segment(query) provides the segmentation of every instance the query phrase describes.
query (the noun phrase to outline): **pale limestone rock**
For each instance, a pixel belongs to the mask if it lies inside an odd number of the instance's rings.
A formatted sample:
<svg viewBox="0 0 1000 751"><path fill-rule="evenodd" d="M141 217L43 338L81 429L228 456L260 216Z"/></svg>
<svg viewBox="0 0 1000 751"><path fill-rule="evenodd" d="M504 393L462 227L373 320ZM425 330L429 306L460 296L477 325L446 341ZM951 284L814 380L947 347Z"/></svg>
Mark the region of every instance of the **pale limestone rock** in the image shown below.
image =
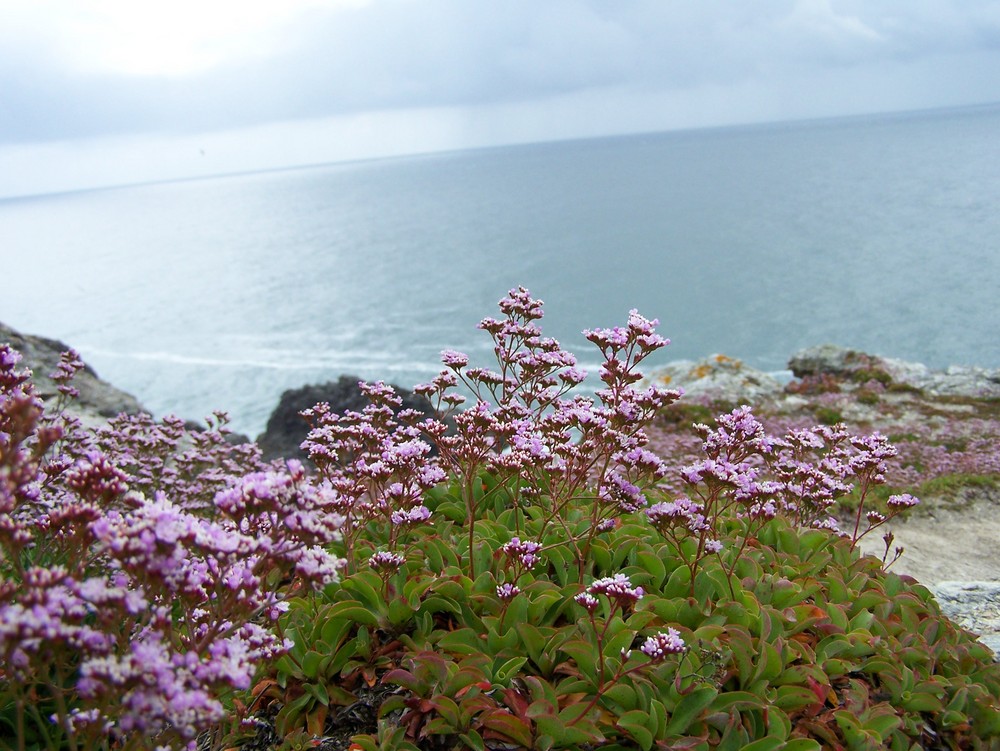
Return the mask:
<svg viewBox="0 0 1000 751"><path fill-rule="evenodd" d="M739 404L747 402L756 403L763 399L776 397L782 393L782 384L773 376L745 365L741 360L719 354L697 361L677 361L655 370L647 376L646 382L663 387L683 389L687 397L704 397Z"/></svg>
<svg viewBox="0 0 1000 751"><path fill-rule="evenodd" d="M996 654L1000 654L1000 581L944 581L930 587L940 606L943 613L960 626L979 635L979 639Z"/></svg>

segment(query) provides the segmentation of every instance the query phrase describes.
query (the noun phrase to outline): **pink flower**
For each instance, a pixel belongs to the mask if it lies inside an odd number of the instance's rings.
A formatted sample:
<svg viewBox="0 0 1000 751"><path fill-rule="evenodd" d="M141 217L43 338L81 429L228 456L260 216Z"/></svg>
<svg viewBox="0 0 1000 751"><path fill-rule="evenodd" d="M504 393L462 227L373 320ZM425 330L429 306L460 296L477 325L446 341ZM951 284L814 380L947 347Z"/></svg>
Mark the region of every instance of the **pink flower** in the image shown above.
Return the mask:
<svg viewBox="0 0 1000 751"><path fill-rule="evenodd" d="M665 659L670 654L682 654L687 650L687 646L676 629L668 628L667 632L660 632L650 637L641 645L640 650L650 658L652 662L659 662Z"/></svg>

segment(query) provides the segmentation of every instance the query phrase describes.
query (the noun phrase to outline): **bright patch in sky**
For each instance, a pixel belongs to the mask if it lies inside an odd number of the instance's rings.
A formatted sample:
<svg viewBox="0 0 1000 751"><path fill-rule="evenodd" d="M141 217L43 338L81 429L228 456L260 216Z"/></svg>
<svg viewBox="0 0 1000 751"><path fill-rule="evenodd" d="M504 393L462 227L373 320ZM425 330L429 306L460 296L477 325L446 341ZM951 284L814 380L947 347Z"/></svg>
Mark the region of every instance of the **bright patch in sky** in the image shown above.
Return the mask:
<svg viewBox="0 0 1000 751"><path fill-rule="evenodd" d="M279 49L282 31L287 24L312 9L323 10L364 6L367 0L173 0L169 3L138 0L34 0L3 8L6 13L15 12L15 24L19 22L33 35L44 36L79 71L145 76L182 76L205 71L223 63L236 63L251 58L265 56Z"/></svg>

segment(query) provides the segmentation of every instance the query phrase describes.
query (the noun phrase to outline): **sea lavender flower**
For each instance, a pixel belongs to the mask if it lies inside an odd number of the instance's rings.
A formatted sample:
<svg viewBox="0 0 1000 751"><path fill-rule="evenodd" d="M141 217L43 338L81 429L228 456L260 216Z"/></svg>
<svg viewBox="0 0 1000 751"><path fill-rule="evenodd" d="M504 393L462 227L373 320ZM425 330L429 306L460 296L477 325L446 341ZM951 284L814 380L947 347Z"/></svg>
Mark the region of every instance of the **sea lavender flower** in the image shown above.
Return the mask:
<svg viewBox="0 0 1000 751"><path fill-rule="evenodd" d="M887 499L886 503L889 508L897 511L914 507L920 503L918 499L907 493L892 495Z"/></svg>
<svg viewBox="0 0 1000 751"><path fill-rule="evenodd" d="M64 397L75 398L79 396L79 391L70 383L79 371L86 367L76 350L70 349L60 354L60 361L55 371L49 374L50 379L58 384L57 389Z"/></svg>
<svg viewBox="0 0 1000 751"><path fill-rule="evenodd" d="M659 502L646 510L646 516L654 526L664 531L679 525L694 533L708 529L703 505L693 501L685 496L681 496L672 501Z"/></svg>
<svg viewBox="0 0 1000 751"><path fill-rule="evenodd" d="M368 562L370 567L378 571L393 573L399 570L405 562L405 558L401 555L397 553L382 551L378 551L370 557Z"/></svg>
<svg viewBox="0 0 1000 751"><path fill-rule="evenodd" d="M573 600L586 609L589 613L594 613L600 605L600 601L592 594L588 590L575 595Z"/></svg>
<svg viewBox="0 0 1000 751"><path fill-rule="evenodd" d="M638 486L630 482L617 471L610 471L606 478L606 482L599 492L599 496L604 503L614 504L625 513L634 513L647 505L646 497Z"/></svg>
<svg viewBox="0 0 1000 751"><path fill-rule="evenodd" d="M466 354L452 350L445 350L441 352L441 360L444 365L455 370L459 370L469 364L469 358Z"/></svg>
<svg viewBox="0 0 1000 751"><path fill-rule="evenodd" d="M501 550L507 555L509 559L518 563L525 570L529 570L533 568L542 560L539 554L542 544L532 541L521 541L519 537L514 537L508 542L501 546Z"/></svg>
<svg viewBox="0 0 1000 751"><path fill-rule="evenodd" d="M399 526L406 525L415 525L427 521L431 515L431 511L425 506L421 505L410 509L393 511L390 517L391 524Z"/></svg>
<svg viewBox="0 0 1000 751"><path fill-rule="evenodd" d="M586 589L586 593L595 596L599 594L603 594L620 606L633 604L644 597L644 591L642 587L633 587L629 578L625 574L619 573L612 576L598 579L591 583Z"/></svg>
<svg viewBox="0 0 1000 751"><path fill-rule="evenodd" d="M668 628L667 632L661 632L647 638L639 649L649 657L652 662L661 662L670 654L681 654L687 651L687 646L676 629Z"/></svg>
<svg viewBox="0 0 1000 751"><path fill-rule="evenodd" d="M521 589L513 583L504 583L496 587L497 598L504 602L509 602L514 599L517 595L521 593Z"/></svg>

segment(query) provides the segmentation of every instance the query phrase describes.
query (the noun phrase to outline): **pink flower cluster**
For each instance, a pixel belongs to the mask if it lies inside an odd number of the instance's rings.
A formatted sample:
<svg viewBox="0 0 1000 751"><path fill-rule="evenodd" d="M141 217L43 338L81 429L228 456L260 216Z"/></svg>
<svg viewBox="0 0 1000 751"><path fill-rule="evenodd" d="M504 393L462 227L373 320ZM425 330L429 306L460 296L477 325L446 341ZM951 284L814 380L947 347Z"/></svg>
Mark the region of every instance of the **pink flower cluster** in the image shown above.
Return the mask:
<svg viewBox="0 0 1000 751"><path fill-rule="evenodd" d="M647 655L653 662L659 662L665 659L670 654L682 654L687 651L687 646L676 629L668 628L667 632L661 632L647 638L640 647L640 651Z"/></svg>
<svg viewBox="0 0 1000 751"><path fill-rule="evenodd" d="M501 550L511 561L517 564L525 570L529 570L535 567L541 560L540 552L542 547L542 544L532 541L521 541L519 537L513 537L510 541L501 546Z"/></svg>
<svg viewBox="0 0 1000 751"><path fill-rule="evenodd" d="M862 436L851 435L843 426L792 427L780 438L769 434L747 405L717 418L717 426L695 425L702 439L700 449L703 454L678 472L684 492L645 510L648 520L683 554L683 541L691 537L698 543L686 557L693 578L699 562L705 556L723 550L723 528L727 520L739 519L745 527L735 554L737 560L748 541L762 525L779 514L788 515L797 525L839 531L832 509L839 499L856 489L860 504L850 537L854 543L897 513L918 503L912 496L894 496L886 514L863 507L871 489L886 481L886 473L897 452L884 435L878 433ZM690 445L681 451L690 455ZM735 570L735 559L729 570Z"/></svg>
<svg viewBox="0 0 1000 751"><path fill-rule="evenodd" d="M438 449L443 465L456 476L469 478L485 469L503 478L517 478L520 494L556 510L565 499L581 494L594 499L593 525L587 535L611 528L614 517L646 507L646 492L668 474L665 463L645 446L649 442L643 428L664 406L679 397L679 392L653 387L640 389L635 386L642 377L637 365L647 356L669 342L655 333L656 323L631 310L626 327L585 331L584 335L600 349L604 358L599 374L604 386L595 392L596 399L579 395L568 399L568 391L585 379L573 355L561 349L557 341L543 336L537 322L543 315L543 304L518 287L499 303L505 319L485 318L479 326L492 336L498 369L468 368L469 357L450 350L441 354L445 369L431 382L415 389L431 398L448 415L457 402L452 391L461 384L476 397L475 405L450 419L426 420L421 427ZM470 522L475 523L474 498L466 497Z"/></svg>
<svg viewBox="0 0 1000 751"><path fill-rule="evenodd" d="M641 599L645 593L642 587L633 587L629 578L621 572L610 577L599 578L591 583L582 594L577 596L578 603L582 604L590 610L598 595L604 595L615 605L622 608L633 605Z"/></svg>
<svg viewBox="0 0 1000 751"><path fill-rule="evenodd" d="M220 694L248 689L258 664L283 652L288 646L269 627L288 606L264 581L288 575L319 586L336 580L340 563L325 547L339 537L341 520L332 490L314 486L299 464L263 472L257 451L229 446L220 430L190 434L173 421L158 426L147 418L120 418L94 434L64 415L47 415L27 374L16 369L20 357L6 345L0 345L0 666L0 700L18 709L21 723L39 687L52 698L53 726L40 729L59 746L59 732L74 747L96 747L110 736L124 743L191 744L196 735L223 717ZM74 396L69 384L79 359L68 354L55 375L64 399Z"/></svg>
<svg viewBox="0 0 1000 751"><path fill-rule="evenodd" d="M400 409L402 401L392 388L382 383L368 384L363 382L359 385L370 403L360 412L350 411L340 415L331 411L328 404L320 404L302 413L310 421L311 429L303 446L319 470L329 509L339 512L349 568L354 566L354 548L357 536L363 526L373 520L381 520L390 531L387 543L395 547L401 531L427 521L431 514L423 504L424 493L444 480L446 476L429 444L422 440L420 432L413 424L420 413Z"/></svg>
<svg viewBox="0 0 1000 751"><path fill-rule="evenodd" d="M646 507L648 490L667 476L666 464L648 448L643 426L680 393L655 387L637 388L640 361L669 342L655 333L656 323L631 310L626 327L584 332L605 356L599 373L604 385L593 397L567 394L587 375L576 367L576 358L553 339L543 336L537 322L543 317L543 303L517 287L498 303L504 319L486 318L478 326L492 337L497 369L469 366L469 356L449 349L440 355L445 368L429 383L415 387L415 392L432 399L439 415L429 419L404 410L391 388L381 384L360 384L370 404L361 411L336 415L323 403L303 413L313 426L303 446L338 500L349 566L353 565L357 531L372 520L381 520L387 530L385 542L392 549L403 530L428 521L430 512L421 504L424 492L450 475L464 488L471 551L477 513L479 476L484 470L516 487L515 510L528 501L548 507L545 525L554 523L559 508L572 496L593 498L592 521L586 539L613 527L615 517ZM460 412L455 408L467 401L459 386L475 397L474 404ZM533 565L525 558L518 560L522 571Z"/></svg>

